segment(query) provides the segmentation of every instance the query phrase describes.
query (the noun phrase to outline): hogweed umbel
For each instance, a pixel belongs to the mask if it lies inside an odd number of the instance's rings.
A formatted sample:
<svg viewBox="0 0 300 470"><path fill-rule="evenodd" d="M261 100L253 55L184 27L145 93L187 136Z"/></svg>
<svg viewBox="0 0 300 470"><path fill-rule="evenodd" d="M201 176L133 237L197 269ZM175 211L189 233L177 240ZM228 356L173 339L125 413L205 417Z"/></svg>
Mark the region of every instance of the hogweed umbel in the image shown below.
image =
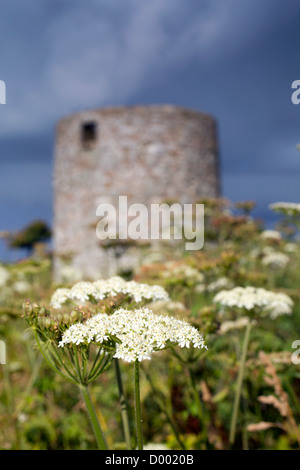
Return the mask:
<svg viewBox="0 0 300 470"><path fill-rule="evenodd" d="M53 308L58 310L64 307L82 305L86 308L91 306L95 307L101 305L102 313L110 314L119 307L124 306L133 308L136 306L143 306L149 302L158 301L169 301L169 295L161 286L144 284L133 281L126 281L117 275L108 279L102 279L92 282L78 282L69 289L63 288L57 289L52 296L50 303ZM123 428L127 449L131 449L131 442L128 409L124 391L121 372L117 357L114 358L116 376L118 388Z"/></svg>
<svg viewBox="0 0 300 470"><path fill-rule="evenodd" d="M226 309L230 309L234 311L242 312L243 316L243 321L245 325L245 334L242 348L242 352L239 369L234 403L230 427L230 434L229 441L232 446L235 440L238 413L242 389L245 366L250 338L251 329L254 323L266 316L274 319L281 315L288 315L292 313L293 302L291 298L285 294L269 291L265 289L249 286L247 287L237 287L228 291L220 291L214 298L214 302L220 305L221 313Z"/></svg>
<svg viewBox="0 0 300 470"><path fill-rule="evenodd" d="M31 304L28 300L23 306L25 319L32 328L34 332L37 344L40 350L42 355L50 367L62 377L74 384L78 386L85 403L98 446L99 450L106 450L107 446L96 412L89 393L89 384L93 381L109 367L112 361L113 343L109 340L95 349L92 344L78 346L74 344L67 348L59 348L59 343L63 335L74 322L90 317L90 312L86 312L79 308L68 313L58 313L37 304ZM90 360L93 355L95 360Z"/></svg>
<svg viewBox="0 0 300 470"><path fill-rule="evenodd" d="M88 345L93 342L101 345L110 339L115 342L115 352L113 357L122 359L126 362L134 362L135 376L134 380L135 400L135 409L138 450L143 449L140 396L140 382L139 363L144 360L150 360L155 352L178 346L182 348L206 348L203 338L197 329L186 322L170 316L156 315L147 307L133 310L118 309L111 315L100 314L91 318L84 323L78 323L70 327L63 335L59 346L63 348L73 345Z"/></svg>

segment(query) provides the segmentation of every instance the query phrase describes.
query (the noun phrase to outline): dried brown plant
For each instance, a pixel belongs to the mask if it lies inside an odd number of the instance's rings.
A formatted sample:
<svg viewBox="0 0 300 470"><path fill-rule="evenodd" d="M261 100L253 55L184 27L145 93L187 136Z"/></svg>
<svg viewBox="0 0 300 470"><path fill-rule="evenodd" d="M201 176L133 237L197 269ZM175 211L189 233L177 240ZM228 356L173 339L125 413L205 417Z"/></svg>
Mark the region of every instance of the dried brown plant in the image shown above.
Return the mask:
<svg viewBox="0 0 300 470"><path fill-rule="evenodd" d="M272 361L273 358L268 355L264 352L260 350L259 357L259 361L265 370L264 380L266 384L273 388L274 394L266 396L259 396L258 399L261 403L273 406L280 414L284 419L283 423L262 422L249 424L247 428L249 432L262 431L274 427L284 430L292 439L297 441L300 448L300 431L295 420L291 407L290 407L288 394L284 391L280 377L277 374L276 369Z"/></svg>

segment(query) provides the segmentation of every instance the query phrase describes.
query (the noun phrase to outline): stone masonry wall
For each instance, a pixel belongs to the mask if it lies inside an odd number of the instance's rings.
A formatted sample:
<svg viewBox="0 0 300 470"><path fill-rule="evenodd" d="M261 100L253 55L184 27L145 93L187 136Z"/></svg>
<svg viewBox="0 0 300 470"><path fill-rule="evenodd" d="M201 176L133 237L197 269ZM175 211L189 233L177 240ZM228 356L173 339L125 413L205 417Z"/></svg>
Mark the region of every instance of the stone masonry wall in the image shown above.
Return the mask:
<svg viewBox="0 0 300 470"><path fill-rule="evenodd" d="M129 204L135 202L147 204L169 200L176 200L182 203L196 202L202 197L217 197L220 193L216 124L214 119L209 115L172 106L138 106L110 108L80 112L63 119L58 123L55 153L54 184L54 262L55 278L59 279L62 267L69 263L86 277L94 278L113 274L115 269L112 265L107 250L103 250L95 231L97 221L96 208L102 202L115 202L118 195L127 195ZM92 122L97 124L96 139L87 149L82 140L82 125Z"/></svg>

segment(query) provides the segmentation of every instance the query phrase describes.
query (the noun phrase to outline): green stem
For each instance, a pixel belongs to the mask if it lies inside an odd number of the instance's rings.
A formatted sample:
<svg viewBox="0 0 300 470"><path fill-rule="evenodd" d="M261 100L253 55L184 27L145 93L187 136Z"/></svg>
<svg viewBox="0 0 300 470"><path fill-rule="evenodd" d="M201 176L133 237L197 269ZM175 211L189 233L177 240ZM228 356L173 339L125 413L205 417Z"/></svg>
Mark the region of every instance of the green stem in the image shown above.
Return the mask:
<svg viewBox="0 0 300 470"><path fill-rule="evenodd" d="M31 394L33 387L38 375L43 359L42 355L38 355L34 364L33 365L31 376L29 380L21 401L16 408L13 415L13 419L17 419L19 414L23 408L26 404L27 399L31 396Z"/></svg>
<svg viewBox="0 0 300 470"><path fill-rule="evenodd" d="M140 380L139 365L139 361L137 360L136 359L134 368L135 372L135 410L136 426L137 440L138 450L143 450L143 443L142 424L141 413L140 392Z"/></svg>
<svg viewBox="0 0 300 470"><path fill-rule="evenodd" d="M131 450L131 441L129 421L127 404L125 396L124 391L121 373L118 359L116 357L114 360L115 365L115 369L118 387L119 393L119 397L121 409L121 414L124 434L127 450Z"/></svg>
<svg viewBox="0 0 300 470"><path fill-rule="evenodd" d="M244 338L242 353L239 370L234 405L231 421L229 441L232 446L235 440L237 420L242 388L244 374L245 364L247 354L250 335L251 327L251 321L250 319L247 325Z"/></svg>
<svg viewBox="0 0 300 470"><path fill-rule="evenodd" d="M291 384L289 379L285 380L284 381L284 387L288 392L291 396L291 398L293 402L293 404L297 410L298 413L300 413L300 404L298 400L297 396Z"/></svg>
<svg viewBox="0 0 300 470"><path fill-rule="evenodd" d="M89 373L89 377L92 376L93 373L96 366L98 362L98 360L100 356L102 349L100 346L99 348L95 358L92 366ZM104 357L105 353L104 351L101 356L100 362L101 362L103 357Z"/></svg>
<svg viewBox="0 0 300 470"><path fill-rule="evenodd" d="M73 378L76 383L77 379L76 377L66 365L65 362L66 358L72 367L72 365L68 359L67 355L68 354L64 353L64 360L62 358L59 350L56 350L56 347L53 343L51 351L55 356L56 360L59 362L63 369L67 372L69 376Z"/></svg>
<svg viewBox="0 0 300 470"><path fill-rule="evenodd" d="M202 433L201 433L205 441L207 438L207 436L205 424L204 414L202 405L196 385L195 377L193 372L189 366L188 368L190 379L190 381L194 397L195 402L197 407L198 414L198 418L202 427Z"/></svg>
<svg viewBox="0 0 300 470"><path fill-rule="evenodd" d="M40 341L39 340L38 335L36 330L34 330L34 332L37 344L42 355L45 360L51 368L57 372L60 376L74 384L78 384L78 382L72 379L74 378L70 377L69 377L62 373L49 358L44 351Z"/></svg>
<svg viewBox="0 0 300 470"><path fill-rule="evenodd" d="M172 418L172 412L168 412L167 405L164 401L163 395L158 389L157 391L155 387L150 373L147 372L147 369L143 369L152 390L153 395L154 395L158 405L162 412L165 414L166 418L174 433L174 435L180 447L184 450L186 450L185 444L184 443L181 439L178 431L174 422Z"/></svg>
<svg viewBox="0 0 300 470"><path fill-rule="evenodd" d="M95 366L93 372L89 374L88 379L88 383L95 380L101 373L103 373L107 365L108 364L112 361L111 360L110 356L105 357L105 351L101 356L96 367Z"/></svg>
<svg viewBox="0 0 300 470"><path fill-rule="evenodd" d="M12 416L15 408L15 404L14 393L13 387L11 381L10 373L8 369L7 365L3 365L3 371L4 385L7 397L7 408L10 414L10 416ZM18 420L13 420L13 423L15 435L15 442L14 449L16 450L20 450L21 448L21 437L19 428L19 424Z"/></svg>
<svg viewBox="0 0 300 470"><path fill-rule="evenodd" d="M75 366L77 374L81 383L84 383L84 377L82 375L81 369L79 364L78 353L77 347L75 344L73 347L74 352Z"/></svg>
<svg viewBox="0 0 300 470"><path fill-rule="evenodd" d="M81 384L79 387L87 409L89 417L94 433L97 443L99 450L107 450L107 446L105 440L95 409L91 399L89 391L88 386Z"/></svg>

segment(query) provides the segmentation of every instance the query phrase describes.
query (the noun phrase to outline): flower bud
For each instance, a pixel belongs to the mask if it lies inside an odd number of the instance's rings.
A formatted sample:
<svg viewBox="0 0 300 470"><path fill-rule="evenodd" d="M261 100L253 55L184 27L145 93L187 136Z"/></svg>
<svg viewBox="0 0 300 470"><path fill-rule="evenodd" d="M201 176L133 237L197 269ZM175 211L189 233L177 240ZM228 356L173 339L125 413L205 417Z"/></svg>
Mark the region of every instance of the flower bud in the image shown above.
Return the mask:
<svg viewBox="0 0 300 470"><path fill-rule="evenodd" d="M47 312L46 311L45 307L41 307L39 311L39 315L44 316L45 316Z"/></svg>
<svg viewBox="0 0 300 470"><path fill-rule="evenodd" d="M71 321L75 321L78 320L79 315L77 311L73 310L70 315Z"/></svg>
<svg viewBox="0 0 300 470"><path fill-rule="evenodd" d="M59 324L62 320L62 316L59 312L56 316L56 319Z"/></svg>
<svg viewBox="0 0 300 470"><path fill-rule="evenodd" d="M31 304L29 304L31 303L27 304L27 310L26 308L28 315L31 315L32 311L33 313L33 308Z"/></svg>
<svg viewBox="0 0 300 470"><path fill-rule="evenodd" d="M47 318L44 318L44 322L43 323L45 328L49 328L50 327L52 323L50 318L49 317L45 317Z"/></svg>
<svg viewBox="0 0 300 470"><path fill-rule="evenodd" d="M36 304L34 304L32 310L32 312L36 315L38 315L40 310L39 306Z"/></svg>

